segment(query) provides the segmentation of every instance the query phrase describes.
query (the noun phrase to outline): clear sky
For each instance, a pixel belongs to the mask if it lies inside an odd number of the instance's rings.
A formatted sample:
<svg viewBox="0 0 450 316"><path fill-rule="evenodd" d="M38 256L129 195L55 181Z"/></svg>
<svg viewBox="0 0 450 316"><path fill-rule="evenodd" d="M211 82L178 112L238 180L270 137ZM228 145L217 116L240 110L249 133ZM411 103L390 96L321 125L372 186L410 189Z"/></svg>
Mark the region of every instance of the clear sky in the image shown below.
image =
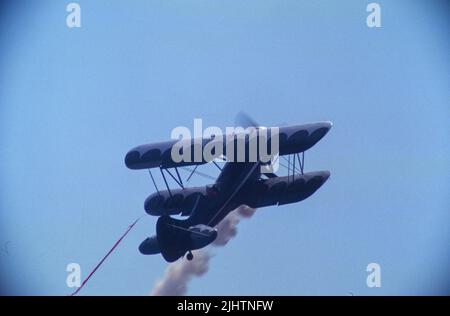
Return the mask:
<svg viewBox="0 0 450 316"><path fill-rule="evenodd" d="M194 118L203 118L205 125L230 126L237 112L244 109L263 125L331 120L335 124L329 134L306 154L306 171L331 170L331 178L314 196L298 204L260 209L251 219L239 223L239 234L226 247L215 249L209 273L190 282L188 295L314 294L363 295L448 293L450 288L450 179L450 106L450 10L445 1L378 1L382 11L382 28L368 28L366 6L370 1L118 1L80 1L82 28L66 28L66 1L48 0L26 5L19 1L1 7L0 54L0 243L1 285L3 293L65 295L73 291L66 286L66 265L72 261L81 264L83 278L137 216L144 215L143 200L155 191L146 172L127 170L123 161L125 153L135 145L169 139L172 128L181 125L192 127ZM168 264L159 256L142 256L137 249L140 242L155 231L156 219L146 215L80 293L86 295L147 295ZM366 266L373 261L381 265L382 288L366 287ZM206 183L204 179L197 178L192 184Z"/></svg>

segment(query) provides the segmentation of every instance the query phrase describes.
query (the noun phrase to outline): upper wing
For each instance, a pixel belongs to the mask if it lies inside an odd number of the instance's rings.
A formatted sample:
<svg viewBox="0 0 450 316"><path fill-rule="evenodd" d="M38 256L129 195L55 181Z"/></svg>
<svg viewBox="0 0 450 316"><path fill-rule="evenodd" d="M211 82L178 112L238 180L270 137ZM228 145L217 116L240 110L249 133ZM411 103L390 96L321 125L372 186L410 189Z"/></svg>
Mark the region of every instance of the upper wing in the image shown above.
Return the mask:
<svg viewBox="0 0 450 316"><path fill-rule="evenodd" d="M165 168L203 164L225 155L229 162L257 162L251 159L259 159L262 152L249 154L255 148L249 140L258 137L258 148L261 144L261 139L265 140L267 145L265 153L269 153L273 156L277 154L284 155L303 152L315 145L328 132L332 125L331 122L319 122L310 124L288 126L277 129L273 128L258 128L258 132L246 131L242 133L223 135L211 138L184 139L180 141L174 140L164 142L142 145L134 148L128 152L125 158L125 163L128 168L133 169L144 169L160 167ZM275 141L275 136L278 140L278 147L273 145L275 152L272 151L272 145Z"/></svg>

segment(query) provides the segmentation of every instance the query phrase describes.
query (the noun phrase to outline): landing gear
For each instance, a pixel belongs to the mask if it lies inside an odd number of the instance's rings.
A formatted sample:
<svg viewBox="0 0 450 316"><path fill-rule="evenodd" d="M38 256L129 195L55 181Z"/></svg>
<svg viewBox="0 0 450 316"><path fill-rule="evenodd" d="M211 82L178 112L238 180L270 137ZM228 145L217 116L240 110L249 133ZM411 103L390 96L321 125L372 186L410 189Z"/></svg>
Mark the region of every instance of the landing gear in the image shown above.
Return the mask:
<svg viewBox="0 0 450 316"><path fill-rule="evenodd" d="M193 255L191 251L188 252L186 257L188 261L191 261L193 259Z"/></svg>

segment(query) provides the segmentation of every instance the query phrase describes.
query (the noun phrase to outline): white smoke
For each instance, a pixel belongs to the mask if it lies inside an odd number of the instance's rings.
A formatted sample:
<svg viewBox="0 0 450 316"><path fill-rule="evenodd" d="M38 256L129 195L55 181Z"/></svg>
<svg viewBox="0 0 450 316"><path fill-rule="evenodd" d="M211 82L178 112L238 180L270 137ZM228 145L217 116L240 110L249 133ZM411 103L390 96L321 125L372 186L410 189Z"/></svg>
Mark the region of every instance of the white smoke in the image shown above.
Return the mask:
<svg viewBox="0 0 450 316"><path fill-rule="evenodd" d="M189 281L194 277L199 277L205 274L209 268L209 262L212 256L208 248L193 252L195 258L191 261L182 259L168 265L163 278L156 283L150 295L160 296L165 295L180 296L186 294ZM225 246L237 233L237 225L241 219L250 218L256 210L247 206L243 205L228 214L217 226L218 234L217 238L212 244L213 246L218 247Z"/></svg>
<svg viewBox="0 0 450 316"><path fill-rule="evenodd" d="M239 207L235 210L231 212L217 225L218 235L216 239L211 245L218 246L223 246L227 244L229 240L230 240L237 235L237 225L241 219L246 218L250 218L253 214L257 210L244 205Z"/></svg>
<svg viewBox="0 0 450 316"><path fill-rule="evenodd" d="M183 260L179 260L168 265L163 278L156 283L152 291L151 295L160 296L179 296L184 295L187 291L187 286L192 277L196 276L199 277L208 271L209 267L209 261L211 257L210 253L206 250L200 250L195 252L193 261Z"/></svg>

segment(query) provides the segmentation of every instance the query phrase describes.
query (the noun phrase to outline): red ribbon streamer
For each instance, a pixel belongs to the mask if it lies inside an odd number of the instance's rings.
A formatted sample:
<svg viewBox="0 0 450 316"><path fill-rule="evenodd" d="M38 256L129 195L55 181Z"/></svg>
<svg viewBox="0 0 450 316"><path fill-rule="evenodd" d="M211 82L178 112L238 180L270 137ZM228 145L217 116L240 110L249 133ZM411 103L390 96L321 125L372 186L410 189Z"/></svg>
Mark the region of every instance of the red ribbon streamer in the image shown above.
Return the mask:
<svg viewBox="0 0 450 316"><path fill-rule="evenodd" d="M80 287L74 292L69 296L73 296L77 294L84 286L91 277L107 258L114 250L129 232L142 217L139 217L129 226L125 232L114 245L109 251L103 258L90 273L87 277L82 283Z"/></svg>

